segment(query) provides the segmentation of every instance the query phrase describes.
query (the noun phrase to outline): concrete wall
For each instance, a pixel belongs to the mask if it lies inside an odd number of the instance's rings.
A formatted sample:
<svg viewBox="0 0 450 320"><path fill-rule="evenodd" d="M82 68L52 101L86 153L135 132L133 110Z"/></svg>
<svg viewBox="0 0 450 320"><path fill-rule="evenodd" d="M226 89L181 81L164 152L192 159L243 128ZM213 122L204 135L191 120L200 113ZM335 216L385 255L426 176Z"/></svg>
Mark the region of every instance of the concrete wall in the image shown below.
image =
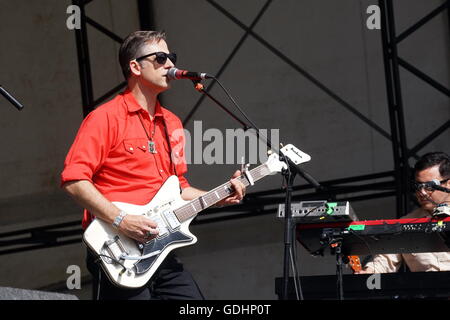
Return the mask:
<svg viewBox="0 0 450 320"><path fill-rule="evenodd" d="M0 0L0 35L3 40L0 61L2 68L0 83L25 104L25 110L18 112L4 100L0 100L1 159L0 232L78 219L81 210L59 190L58 181L64 158L82 119L82 112L74 32L66 28L66 8L72 2L55 0L29 1ZM312 160L303 167L320 181L391 170L393 165L390 141L364 123L249 35L221 77L221 81L260 128L280 129L280 142L292 143L312 156ZM390 133L382 55L380 31L366 29L366 8L376 1L304 1L273 1L253 31L384 130ZM195 275L209 299L275 299L273 280L282 274L283 226L272 214L260 217L192 227L200 240L197 246L180 251L180 255ZM246 32L204 0L153 0L156 27L166 30L170 49L179 54L178 67L216 74ZM9 276L0 278L0 286L40 288L66 280L66 266L73 264L81 265L85 276L83 246L75 245L4 256L0 270ZM450 111L448 98L402 69L401 75L409 146L413 146L448 119ZM448 87L449 83L448 17L443 13L399 45L400 55ZM96 98L122 80L117 60L118 45L89 26L90 47ZM139 27L136 1L94 0L87 8L88 15L123 37ZM239 165L193 164L187 176L193 185L207 189L224 182ZM164 104L184 119L200 97L189 81L173 82L173 89L162 97ZM439 5L442 1L395 1L397 29L399 33ZM206 99L186 127L193 132L193 121L202 121L203 130L236 128L237 124L211 102ZM395 217L393 198L354 203L355 210L362 219ZM245 25L250 25L266 1L216 1ZM312 258L299 247L300 272L305 275L334 273L334 258ZM420 152L439 150L450 151L448 130ZM281 187L281 177L268 177L251 190L255 191ZM211 92L231 106L217 85Z"/></svg>

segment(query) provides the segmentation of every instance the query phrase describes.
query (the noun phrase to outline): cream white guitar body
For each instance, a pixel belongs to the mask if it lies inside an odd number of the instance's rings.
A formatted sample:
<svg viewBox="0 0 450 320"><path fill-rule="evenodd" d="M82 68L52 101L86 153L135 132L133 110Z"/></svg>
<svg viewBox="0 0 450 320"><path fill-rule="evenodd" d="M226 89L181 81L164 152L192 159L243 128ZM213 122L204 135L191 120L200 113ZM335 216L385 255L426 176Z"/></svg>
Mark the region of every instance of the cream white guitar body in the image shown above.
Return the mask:
<svg viewBox="0 0 450 320"><path fill-rule="evenodd" d="M194 217L171 227L168 222L171 217L177 219L173 214L173 210L187 203L180 196L179 179L175 176L171 176L166 181L157 194L147 205L142 206L119 202L112 202L119 208L128 214L145 215L150 219L158 223L160 233L157 238L145 244L141 244L134 240L125 236L109 224L99 219L95 219L89 226L84 233L83 239L87 246L103 259L102 266L112 281L119 286L134 288L144 286L149 280L161 263L172 250L181 247L191 245L197 242L197 238L189 231L189 225Z"/></svg>
<svg viewBox="0 0 450 320"><path fill-rule="evenodd" d="M229 182L217 187L201 197L188 202L181 199L179 181L177 176L171 176L166 181L152 200L147 204L142 206L119 202L113 202L118 208L129 214L144 215L158 224L159 233L158 237L146 243L140 243L122 234L111 225L99 219L95 219L89 226L84 233L83 239L86 245L100 258L103 269L113 283L120 287L133 288L142 287L147 283L164 260L171 251L178 248L195 244L198 238L189 231L189 225L199 212L226 198L234 192ZM237 178L246 186L253 184L264 176L277 173L286 167L286 163L280 162L278 154L272 154L266 163L252 170L245 170L244 174ZM303 159L299 162L309 161L310 157L302 152ZM289 145L284 148L293 146Z"/></svg>

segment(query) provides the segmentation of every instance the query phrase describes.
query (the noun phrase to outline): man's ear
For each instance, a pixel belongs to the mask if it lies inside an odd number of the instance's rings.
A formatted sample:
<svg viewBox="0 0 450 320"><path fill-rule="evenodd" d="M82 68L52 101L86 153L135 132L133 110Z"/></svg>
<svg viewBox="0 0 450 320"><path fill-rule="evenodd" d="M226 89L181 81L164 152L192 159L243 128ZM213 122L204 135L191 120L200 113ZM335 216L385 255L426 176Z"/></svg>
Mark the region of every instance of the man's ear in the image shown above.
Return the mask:
<svg viewBox="0 0 450 320"><path fill-rule="evenodd" d="M131 74L134 74L136 76L140 76L141 72L141 68L140 63L135 60L133 60L129 62L129 66L130 68Z"/></svg>

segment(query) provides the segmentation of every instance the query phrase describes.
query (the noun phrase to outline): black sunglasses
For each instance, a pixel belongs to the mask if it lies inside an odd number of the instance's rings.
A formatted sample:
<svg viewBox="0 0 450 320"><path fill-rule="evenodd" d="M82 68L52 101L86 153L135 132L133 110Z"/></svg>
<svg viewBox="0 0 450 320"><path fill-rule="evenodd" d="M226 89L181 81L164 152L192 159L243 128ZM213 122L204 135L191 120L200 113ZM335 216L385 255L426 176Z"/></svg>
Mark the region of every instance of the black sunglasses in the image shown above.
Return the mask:
<svg viewBox="0 0 450 320"><path fill-rule="evenodd" d="M162 65L166 63L167 59L169 59L173 62L172 63L176 64L177 57L176 53L155 52L154 52L140 57L135 59L137 61L139 61L151 56L155 55L156 57L155 61L159 64L163 64Z"/></svg>
<svg viewBox="0 0 450 320"><path fill-rule="evenodd" d="M435 187L435 182L433 181L429 181L421 183L416 181L413 182L413 187L415 191L419 191L423 189L424 189L427 191L433 191L437 189L433 188L434 185ZM440 185L447 182L450 178L445 179L440 181L439 182Z"/></svg>

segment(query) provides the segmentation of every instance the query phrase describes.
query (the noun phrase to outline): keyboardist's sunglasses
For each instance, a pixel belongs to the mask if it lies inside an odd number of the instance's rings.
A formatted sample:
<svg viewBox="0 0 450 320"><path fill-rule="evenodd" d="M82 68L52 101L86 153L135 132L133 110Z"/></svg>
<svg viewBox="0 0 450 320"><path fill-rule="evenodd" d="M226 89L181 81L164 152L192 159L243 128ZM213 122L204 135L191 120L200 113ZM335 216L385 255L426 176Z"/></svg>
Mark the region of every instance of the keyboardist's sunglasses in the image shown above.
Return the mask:
<svg viewBox="0 0 450 320"><path fill-rule="evenodd" d="M166 63L167 59L170 59L174 65L175 63L176 65L177 57L176 53L155 52L149 54L148 54L135 59L138 62L151 56L155 55L155 61L159 64L163 65Z"/></svg>
<svg viewBox="0 0 450 320"><path fill-rule="evenodd" d="M416 181L413 182L413 187L415 191L420 191L423 189L425 189L427 191L433 191L436 189L432 187L436 184L432 181L429 181L421 183ZM440 185L444 184L445 183L450 180L450 178L449 178L439 181Z"/></svg>

